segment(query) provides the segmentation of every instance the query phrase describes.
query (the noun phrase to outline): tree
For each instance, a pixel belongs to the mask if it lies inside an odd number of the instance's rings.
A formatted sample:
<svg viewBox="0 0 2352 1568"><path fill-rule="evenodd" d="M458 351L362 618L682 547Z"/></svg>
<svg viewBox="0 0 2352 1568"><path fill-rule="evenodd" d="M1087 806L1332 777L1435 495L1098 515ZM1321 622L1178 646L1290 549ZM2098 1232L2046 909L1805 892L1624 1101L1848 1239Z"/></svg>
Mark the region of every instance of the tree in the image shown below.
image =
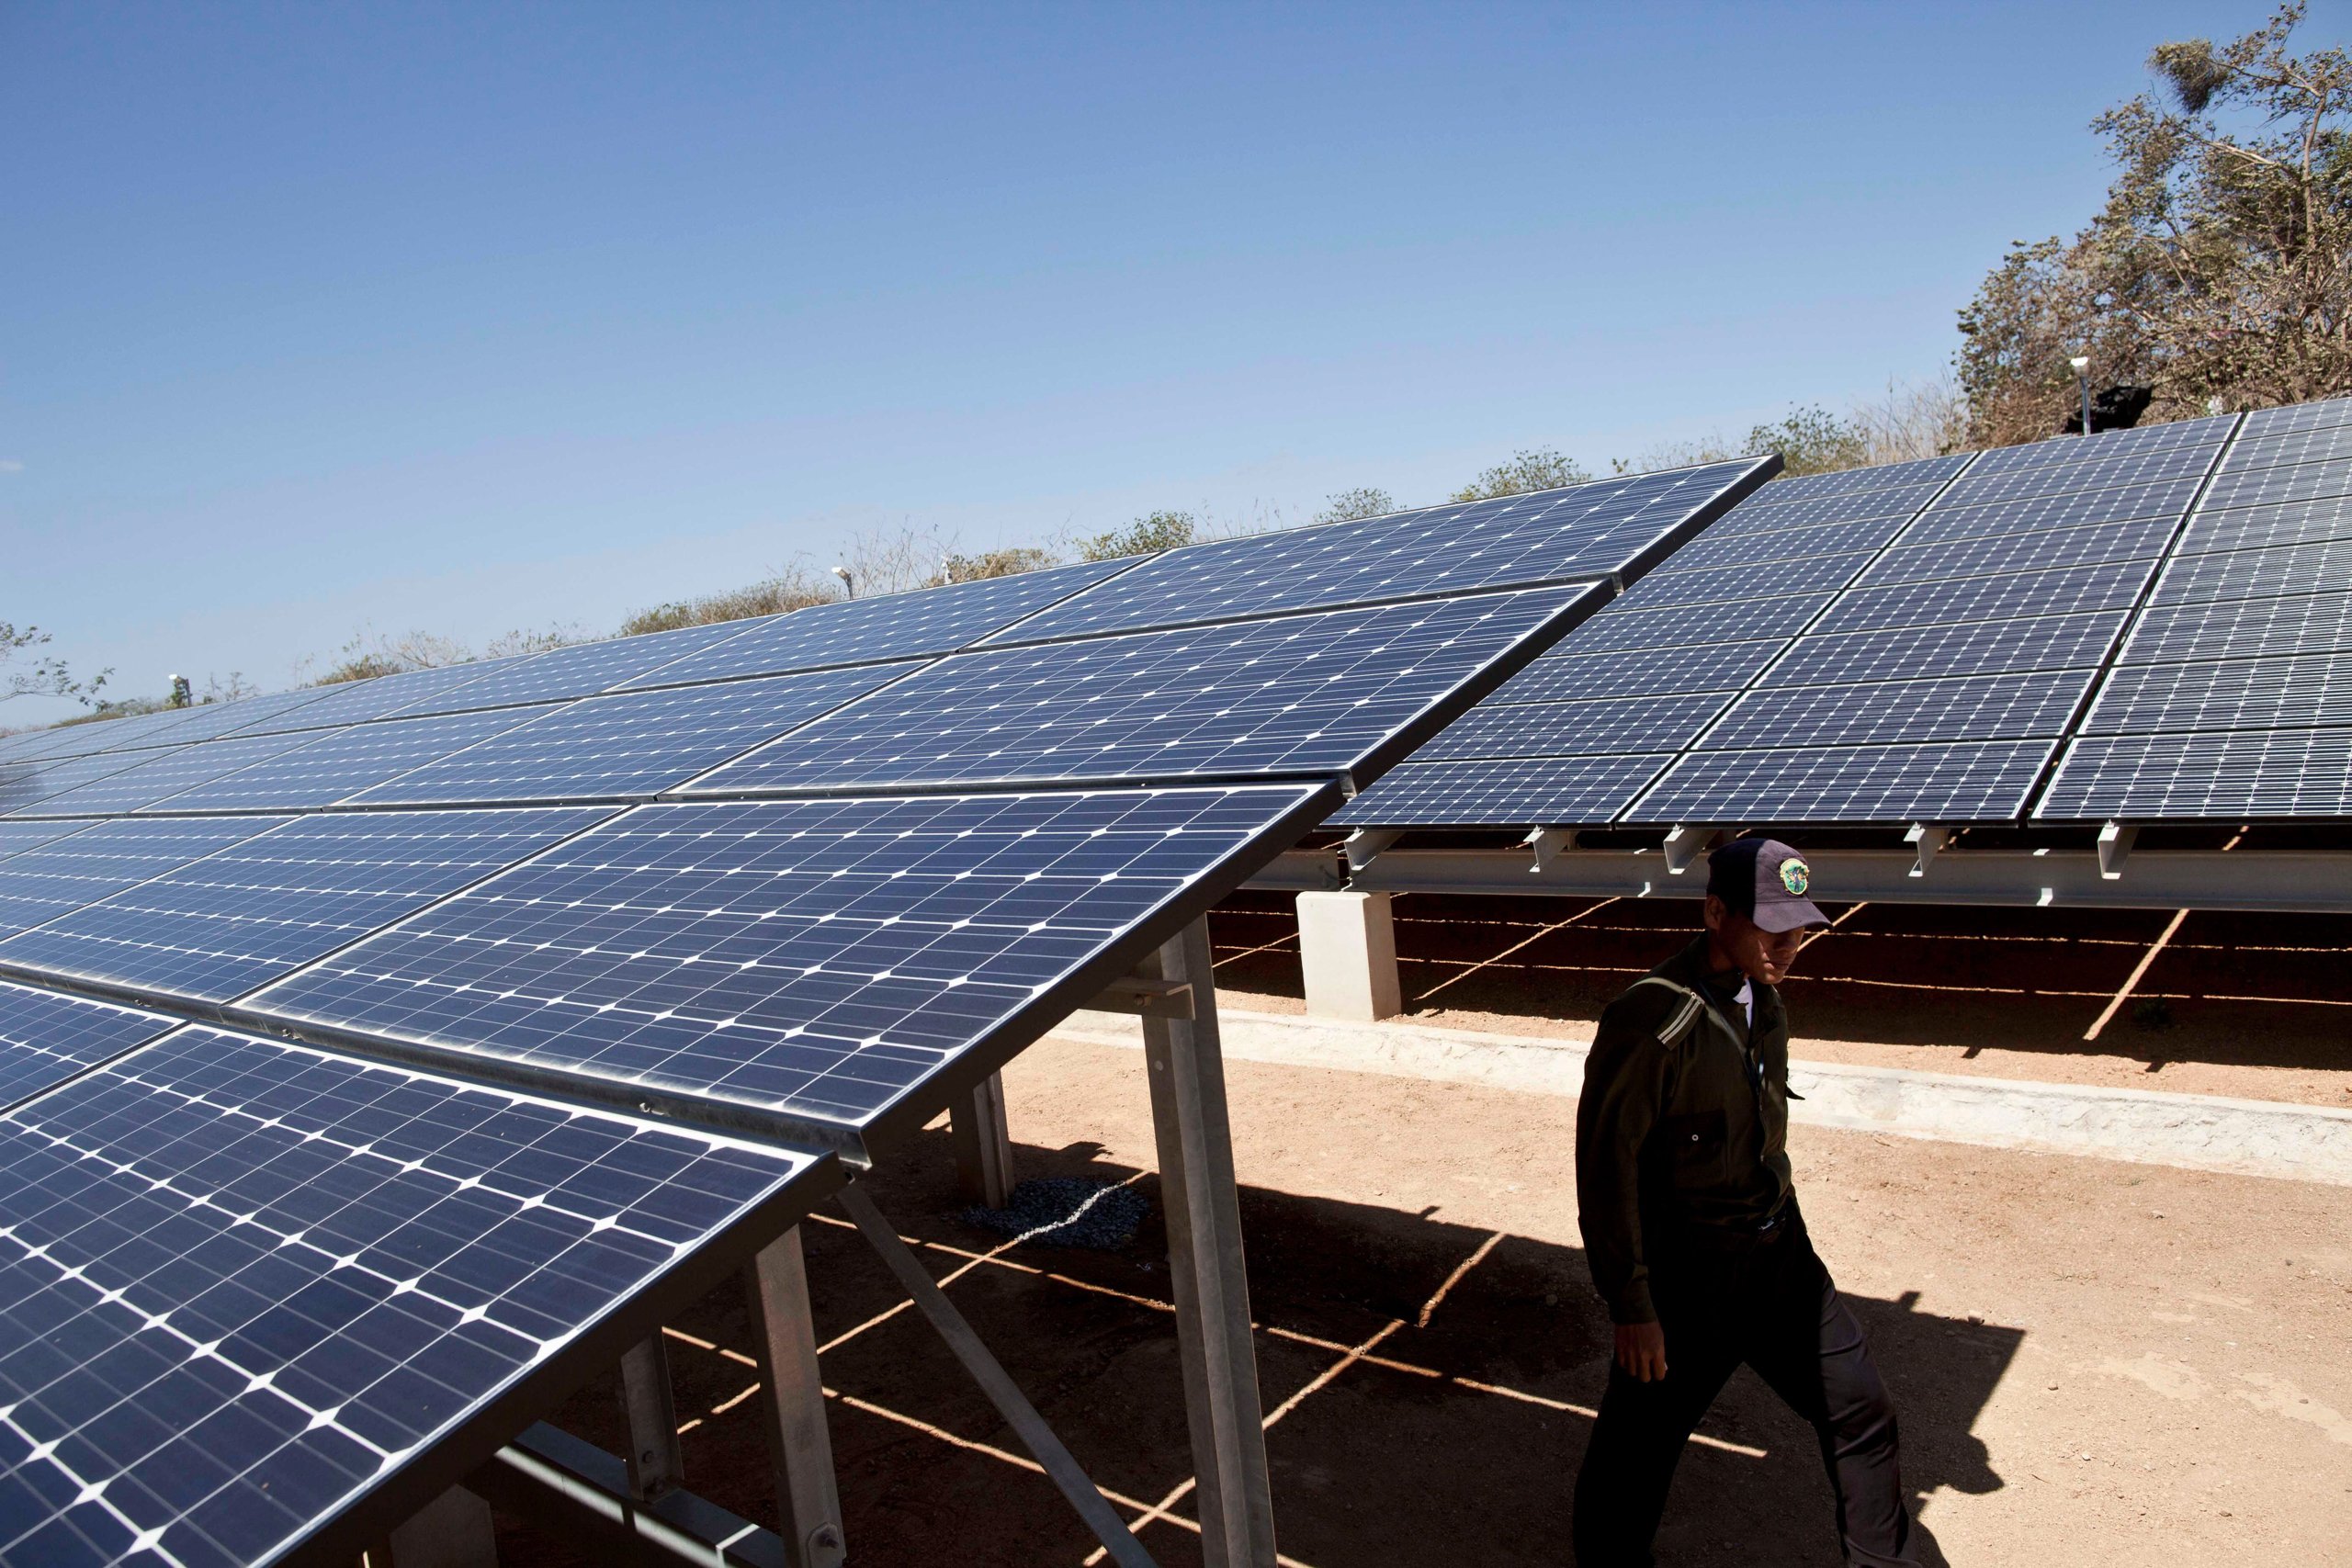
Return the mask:
<svg viewBox="0 0 2352 1568"><path fill-rule="evenodd" d="M2148 62L2160 88L2109 109L2092 123L2120 169L2101 212L2072 241L2017 242L1959 318L1964 340L1956 361L1975 444L2002 445L2053 434L2078 396L2068 357L2087 354L2098 382L2150 387L2149 422L2325 398L2352 390L2352 55L2335 48L2295 56L2288 45L2305 6L2292 0L2256 30L2221 48L2203 39L2159 45Z"/></svg>
<svg viewBox="0 0 2352 1568"><path fill-rule="evenodd" d="M1055 558L1049 550L1033 547L1008 547L970 555L950 553L944 558L938 573L925 585L933 586L1005 577L1033 571L1054 564Z"/></svg>
<svg viewBox="0 0 2352 1568"><path fill-rule="evenodd" d="M1792 477L1829 472L1865 466L1872 460L1871 443L1865 431L1855 423L1833 414L1819 405L1793 407L1780 422L1751 427L1743 447L1744 454L1776 452L1783 457L1783 476Z"/></svg>
<svg viewBox="0 0 2352 1568"><path fill-rule="evenodd" d="M1577 464L1549 446L1517 451L1509 462L1491 468L1448 499L1455 502L1467 502L1588 483L1593 477Z"/></svg>
<svg viewBox="0 0 2352 1568"><path fill-rule="evenodd" d="M1389 491L1374 487L1360 487L1329 495L1323 509L1316 514L1314 521L1319 524L1336 523L1386 514L1399 510Z"/></svg>
<svg viewBox="0 0 2352 1568"><path fill-rule="evenodd" d="M1082 560L1102 561L1166 550L1193 543L1199 534L1195 518L1188 512L1157 511L1136 520L1127 528L1100 535L1080 542L1078 549Z"/></svg>
<svg viewBox="0 0 2352 1568"><path fill-rule="evenodd" d="M0 621L0 703L24 695L49 695L67 698L93 707L101 700L99 695L112 671L108 670L85 682L74 680L66 662L51 655L36 652L51 642L51 635L35 626ZM21 654L31 658L30 667L8 668Z"/></svg>

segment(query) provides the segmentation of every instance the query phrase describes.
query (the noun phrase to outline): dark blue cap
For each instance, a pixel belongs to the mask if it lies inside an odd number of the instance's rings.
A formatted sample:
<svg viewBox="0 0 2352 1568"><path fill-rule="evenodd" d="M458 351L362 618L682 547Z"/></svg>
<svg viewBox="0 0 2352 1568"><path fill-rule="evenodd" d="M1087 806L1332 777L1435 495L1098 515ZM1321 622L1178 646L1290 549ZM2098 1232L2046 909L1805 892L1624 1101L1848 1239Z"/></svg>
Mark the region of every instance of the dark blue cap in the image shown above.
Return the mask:
<svg viewBox="0 0 2352 1568"><path fill-rule="evenodd" d="M1778 840L1747 837L1717 849L1710 854L1707 893L1721 898L1732 912L1749 919L1765 931L1779 932L1828 922L1809 898L1810 869L1794 850Z"/></svg>

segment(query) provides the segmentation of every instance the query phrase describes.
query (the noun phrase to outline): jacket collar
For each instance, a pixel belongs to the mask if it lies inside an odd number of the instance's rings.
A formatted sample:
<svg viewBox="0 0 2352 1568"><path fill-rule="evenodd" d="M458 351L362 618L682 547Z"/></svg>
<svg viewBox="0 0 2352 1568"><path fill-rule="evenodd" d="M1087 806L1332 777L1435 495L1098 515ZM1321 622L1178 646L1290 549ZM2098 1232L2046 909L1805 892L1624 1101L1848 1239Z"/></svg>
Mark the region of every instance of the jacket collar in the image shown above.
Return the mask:
<svg viewBox="0 0 2352 1568"><path fill-rule="evenodd" d="M1680 984L1715 1003L1717 1014L1732 1026L1736 1033L1745 1034L1748 1023L1724 1009L1735 1006L1728 998L1718 998L1709 985L1713 973L1708 963L1708 939L1703 933L1652 971L1659 976ZM1776 987L1750 982L1756 1019L1759 1024L1779 1012L1780 1003Z"/></svg>

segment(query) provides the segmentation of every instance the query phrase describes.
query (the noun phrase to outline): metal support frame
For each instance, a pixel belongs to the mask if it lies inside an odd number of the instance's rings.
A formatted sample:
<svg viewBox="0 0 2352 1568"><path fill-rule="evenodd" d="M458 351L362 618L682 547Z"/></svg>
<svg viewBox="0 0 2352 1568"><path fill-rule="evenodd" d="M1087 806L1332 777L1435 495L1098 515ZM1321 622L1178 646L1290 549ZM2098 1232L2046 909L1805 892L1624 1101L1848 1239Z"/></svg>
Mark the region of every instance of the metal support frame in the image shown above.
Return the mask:
<svg viewBox="0 0 2352 1568"><path fill-rule="evenodd" d="M1924 879L1910 874L1917 860L1915 847L1807 849L1815 898L1890 903L2335 913L2352 912L2352 852L2295 850L2157 850L2131 852L2128 877L2108 877L2099 857L2089 850L1982 849L1947 844ZM1701 897L1704 879L1671 876L1657 850L1577 850L1532 875L1523 846L1473 850L1393 850L1348 884L1356 890L1487 895L1553 894L1586 897ZM1250 883L1264 890L1317 886L1328 855L1295 851Z"/></svg>
<svg viewBox="0 0 2352 1568"><path fill-rule="evenodd" d="M1662 852L1668 872L1672 875L1680 876L1711 848L1720 829L1711 825L1678 825L1667 832L1662 847Z"/></svg>
<svg viewBox="0 0 2352 1568"><path fill-rule="evenodd" d="M1187 980L1195 991L1194 1017L1189 1021L1146 1019L1143 1025L1182 1362L1196 1477L1204 1568L1274 1568L1276 1554L1272 1504L1206 923L1196 919L1148 961L1162 978Z"/></svg>
<svg viewBox="0 0 2352 1568"><path fill-rule="evenodd" d="M377 1559L383 1558L383 1568L496 1568L498 1560L491 1506L470 1490L454 1485L390 1532L389 1542L368 1552L370 1568L378 1568Z"/></svg>
<svg viewBox="0 0 2352 1568"><path fill-rule="evenodd" d="M1577 829L1571 828L1539 827L1530 829L1522 842L1531 852L1533 863L1532 870L1538 874L1548 869L1558 855L1574 849L1577 840Z"/></svg>
<svg viewBox="0 0 2352 1568"><path fill-rule="evenodd" d="M468 1487L501 1508L578 1544L592 1562L675 1568L786 1568L784 1545L777 1536L685 1490L675 1489L650 1502L639 1503L631 1496L626 1461L544 1422L528 1428L468 1478Z"/></svg>
<svg viewBox="0 0 2352 1568"><path fill-rule="evenodd" d="M858 1184L854 1183L838 1193L838 1201L924 1316L1121 1568L1157 1568L1153 1560L987 1348Z"/></svg>
<svg viewBox="0 0 2352 1568"><path fill-rule="evenodd" d="M1908 874L1915 878L1925 877L1929 865L1952 836L1952 830L1947 827L1915 824L1905 833L1905 842L1914 846L1916 860Z"/></svg>
<svg viewBox="0 0 2352 1568"><path fill-rule="evenodd" d="M1347 863L1351 870L1362 870L1371 865L1374 860L1401 836L1403 829L1365 828L1351 830L1342 846Z"/></svg>
<svg viewBox="0 0 2352 1568"><path fill-rule="evenodd" d="M950 1111L951 1130L960 1186L967 1199L990 1210L1007 1207L1015 1181L1003 1084L1001 1073L994 1073L956 1099Z"/></svg>
<svg viewBox="0 0 2352 1568"><path fill-rule="evenodd" d="M2107 880L2117 880L2121 877L2125 862L2131 853L2139 832L2139 825L2110 821L2102 826L2098 835L2097 849L2100 875Z"/></svg>
<svg viewBox="0 0 2352 1568"><path fill-rule="evenodd" d="M846 1547L826 1417L799 1232L795 1226L758 1254L744 1270L753 1324L756 1355L763 1392L759 1402L774 1469L786 1561L789 1568L839 1568L846 1560Z"/></svg>
<svg viewBox="0 0 2352 1568"><path fill-rule="evenodd" d="M684 1483L684 1461L678 1432L668 1359L662 1335L659 1330L624 1354L618 1371L619 1394L630 1438L627 1458L628 1495L638 1503L654 1500Z"/></svg>

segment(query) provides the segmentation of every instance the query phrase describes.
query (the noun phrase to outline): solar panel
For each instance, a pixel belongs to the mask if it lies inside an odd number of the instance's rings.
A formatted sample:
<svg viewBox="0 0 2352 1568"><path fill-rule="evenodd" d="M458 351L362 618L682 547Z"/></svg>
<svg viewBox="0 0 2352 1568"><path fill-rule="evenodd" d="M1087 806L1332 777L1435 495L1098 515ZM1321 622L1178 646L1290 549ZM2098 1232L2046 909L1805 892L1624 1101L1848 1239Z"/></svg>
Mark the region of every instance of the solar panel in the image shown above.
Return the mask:
<svg viewBox="0 0 2352 1568"><path fill-rule="evenodd" d="M278 1562L300 1548L318 1561L347 1560L447 1482L413 1468L424 1451L526 1399L555 1399L710 1281L684 1265L698 1247L748 1250L838 1181L838 1167L812 1152L758 1146L193 1025L19 1108L0 1125L0 1557L13 1563L153 1562L213 1568Z"/></svg>
<svg viewBox="0 0 2352 1568"><path fill-rule="evenodd" d="M2130 607L2153 572L2152 562L2141 560L2043 571L2019 572L1849 591L1822 617L1815 629L1823 634L1868 630L1902 626L1956 623Z"/></svg>
<svg viewBox="0 0 2352 1568"><path fill-rule="evenodd" d="M1781 487L1797 481L1779 479L1758 493L1706 532L1709 538L1788 531L1830 524L1856 525L1872 520L1908 517L1940 490L1946 477L1939 477L1859 493L1837 492L1799 496L1782 491Z"/></svg>
<svg viewBox="0 0 2352 1568"><path fill-rule="evenodd" d="M2018 817L2056 742L2048 739L2002 742L1702 751L1686 755L1623 815L1624 822L1646 824L1825 822L1899 824L1917 822L2006 820Z"/></svg>
<svg viewBox="0 0 2352 1568"><path fill-rule="evenodd" d="M1807 475L1781 475L1755 497L1759 504L1777 504L1788 498L1808 498L1831 494L1849 496L1922 482L1938 483L1950 479L1966 468L1973 454L1966 452L1898 463L1873 465Z"/></svg>
<svg viewBox="0 0 2352 1568"><path fill-rule="evenodd" d="M155 739L176 745L219 737L286 714L327 697L334 688L306 687L288 691L212 704L202 704L189 711L186 721ZM140 744L153 743L141 739Z"/></svg>
<svg viewBox="0 0 2352 1568"><path fill-rule="evenodd" d="M695 781L687 794L1117 779L1157 780L1376 770L1420 739L1414 726L1447 695L1521 649L1531 659L1570 617L1600 604L1601 590L1573 587L1495 593L1091 639L1084 643L991 649L948 658Z"/></svg>
<svg viewBox="0 0 2352 1568"><path fill-rule="evenodd" d="M2352 426L2337 426L2282 432L2264 436L2251 436L2240 439L2231 451L2230 467L2233 469L2274 467L2327 460L2352 461Z"/></svg>
<svg viewBox="0 0 2352 1568"><path fill-rule="evenodd" d="M16 1105L178 1026L178 1019L0 981L0 1111ZM0 1518L10 1511L0 1506Z"/></svg>
<svg viewBox="0 0 2352 1568"><path fill-rule="evenodd" d="M31 820L0 819L0 860L57 840L92 825L92 819Z"/></svg>
<svg viewBox="0 0 2352 1568"><path fill-rule="evenodd" d="M0 765L0 814L34 809L43 802L75 790L87 784L133 769L164 753L153 750L86 754L61 760L16 762Z"/></svg>
<svg viewBox="0 0 2352 1568"><path fill-rule="evenodd" d="M1623 611L1728 600L1754 601L1760 598L1842 587L1873 558L1868 550L1838 555L1816 556L1753 566L1724 566L1697 570L1655 571L1643 579L1616 604Z"/></svg>
<svg viewBox="0 0 2352 1568"><path fill-rule="evenodd" d="M297 746L193 787L153 801L143 810L175 813L204 810L308 808L330 805L555 711L560 705L551 705L376 722L294 736Z"/></svg>
<svg viewBox="0 0 2352 1568"><path fill-rule="evenodd" d="M2160 480L2202 474L2211 464L2214 447L2193 447L2057 461L2007 469L1973 470L1953 483L1941 499L1941 505L1955 508L2128 486L2145 486Z"/></svg>
<svg viewBox="0 0 2352 1568"><path fill-rule="evenodd" d="M2213 510L2338 497L2352 493L2352 461L2340 460L2277 468L2241 468L2232 463L2211 484L2202 505Z"/></svg>
<svg viewBox="0 0 2352 1568"><path fill-rule="evenodd" d="M1961 542L1913 546L1907 536L1903 546L1886 551L1858 581L1858 586L1870 587L1991 574L2008 574L2110 561L2150 559L2161 555L2178 523L2176 515L2065 529L2055 533L1995 535Z"/></svg>
<svg viewBox="0 0 2352 1568"><path fill-rule="evenodd" d="M746 634L754 623L735 621L602 640L552 649L535 658L509 663L476 680L424 697L396 711L392 716L453 712L554 701L596 694L652 672L684 657Z"/></svg>
<svg viewBox="0 0 2352 1568"><path fill-rule="evenodd" d="M2338 400L2287 406L2254 412L2246 414L2242 440L2257 440L2290 431L2311 430L2352 423L2352 400Z"/></svg>
<svg viewBox="0 0 2352 1568"><path fill-rule="evenodd" d="M226 739L131 754L147 758L130 768L105 775L17 809L16 815L66 816L109 815L134 811L304 743L305 736L283 734L241 739Z"/></svg>
<svg viewBox="0 0 2352 1568"><path fill-rule="evenodd" d="M2222 513L2200 512L2193 517L2177 550L2178 555L2312 543L2352 536L2352 496L2234 510Z"/></svg>
<svg viewBox="0 0 2352 1568"><path fill-rule="evenodd" d="M1662 473L1631 476L1569 488L1201 544L1167 552L988 641L1023 642L1505 587L1641 572L1768 477L1772 459L1745 459Z"/></svg>
<svg viewBox="0 0 2352 1568"><path fill-rule="evenodd" d="M240 1010L519 1063L567 1076L722 1101L795 1129L862 1130L933 1114L939 1100L915 1089L951 1068L968 1079L993 1069L1254 868L1238 856L1287 844L1338 803L1335 785L1313 784L722 802L641 807L257 993Z"/></svg>
<svg viewBox="0 0 2352 1568"><path fill-rule="evenodd" d="M2083 728L2083 734L2154 733L2352 723L2352 653L2328 653L2305 656L2120 666L2110 674Z"/></svg>
<svg viewBox="0 0 2352 1568"><path fill-rule="evenodd" d="M2352 587L2352 537L2304 545L2177 557L2160 578L2151 601L2156 604L2193 603L2223 598L2252 598Z"/></svg>
<svg viewBox="0 0 2352 1568"><path fill-rule="evenodd" d="M2324 652L2352 648L2352 593L2341 592L2254 599L2152 606L2143 614L2120 658L2125 663Z"/></svg>
<svg viewBox="0 0 2352 1568"><path fill-rule="evenodd" d="M62 976L122 987L144 997L224 1003L605 818L610 807L328 814L304 817L0 942L0 965L36 976Z"/></svg>
<svg viewBox="0 0 2352 1568"><path fill-rule="evenodd" d="M2336 817L2352 815L2352 729L2270 728L2222 732L2084 738L2073 741L2036 816L2059 820Z"/></svg>
<svg viewBox="0 0 2352 1568"><path fill-rule="evenodd" d="M554 713L365 791L356 798L367 804L465 803L512 800L646 797L666 791L822 713L922 666L919 660L582 699Z"/></svg>
<svg viewBox="0 0 2352 1568"><path fill-rule="evenodd" d="M1525 705L1481 705L1415 754L1415 760L1428 761L1528 755L1531 735L1540 735L1547 747L1579 754L1671 751L1690 743L1732 700L1735 692L1713 692L1544 705L1533 712Z"/></svg>
<svg viewBox="0 0 2352 1568"><path fill-rule="evenodd" d="M196 717L196 709L164 709L114 719L87 721L59 727L51 733L53 739L37 754L46 757L77 756L102 750L169 743L172 733Z"/></svg>
<svg viewBox="0 0 2352 1568"><path fill-rule="evenodd" d="M1769 533L1732 531L1730 525L1743 515L1744 507L1669 558L1661 570L1677 572L1757 563L1778 563L1804 557L1838 556L1881 547L1902 532L1910 513L1868 519L1835 521Z"/></svg>
<svg viewBox="0 0 2352 1568"><path fill-rule="evenodd" d="M1742 641L1794 634L1832 600L1828 593L1815 593L1647 611L1606 612L1587 624L1577 640L1578 652L1604 652L1640 648L1668 648L1715 641Z"/></svg>
<svg viewBox="0 0 2352 1568"><path fill-rule="evenodd" d="M2127 617L2123 611L2059 615L1972 624L1913 626L1872 632L1804 637L1789 648L1787 657L1758 678L1760 686L1855 682L1904 678L1931 669L1942 676L2095 668L2112 646Z"/></svg>
<svg viewBox="0 0 2352 1568"><path fill-rule="evenodd" d="M1482 706L1499 707L1526 703L1735 689L1746 684L1786 645L1779 639L1706 644L1664 649L1645 649L1617 652L1587 653L1577 646L1577 633L1572 632L1567 639L1505 683Z"/></svg>
<svg viewBox="0 0 2352 1568"><path fill-rule="evenodd" d="M2154 484L2063 493L2023 501L1960 507L1936 506L1924 513L1902 537L1905 547L1948 543L1990 536L2031 537L2042 531L2153 517L2173 525L2194 500L2205 479L2202 471Z"/></svg>
<svg viewBox="0 0 2352 1568"><path fill-rule="evenodd" d="M292 730L338 727L381 718L402 710L415 707L455 689L539 656L524 655L511 658L433 668L340 683L314 702L268 716L231 733L236 736L258 736Z"/></svg>
<svg viewBox="0 0 2352 1568"><path fill-rule="evenodd" d="M2086 440L2078 435L2058 436L2026 445L1995 449L1980 454L1975 468L1980 472L1996 473L2054 463L2074 463L2094 458L2105 459L2190 447L2219 446L2229 434L2237 416L2223 415L2097 433Z"/></svg>
<svg viewBox="0 0 2352 1568"><path fill-rule="evenodd" d="M9 935L101 899L276 826L285 818L238 817L232 818L118 819L100 821L44 846L24 850L0 862L0 935Z"/></svg>
<svg viewBox="0 0 2352 1568"><path fill-rule="evenodd" d="M1776 687L1747 693L1704 739L1708 749L1882 744L1941 740L2021 739L2061 736L2080 698L2084 680L2073 671L1886 681L1868 684Z"/></svg>
<svg viewBox="0 0 2352 1568"><path fill-rule="evenodd" d="M616 689L628 690L894 660L950 652L1108 577L1126 571L1133 559L1072 564L1013 576L965 582L901 594L825 604L765 618L749 627L740 636L626 682Z"/></svg>
<svg viewBox="0 0 2352 1568"><path fill-rule="evenodd" d="M1672 760L1669 754L1577 756L1402 763L1331 819L1341 827L1467 827L1511 824L1581 824L1606 820L1655 777Z"/></svg>

